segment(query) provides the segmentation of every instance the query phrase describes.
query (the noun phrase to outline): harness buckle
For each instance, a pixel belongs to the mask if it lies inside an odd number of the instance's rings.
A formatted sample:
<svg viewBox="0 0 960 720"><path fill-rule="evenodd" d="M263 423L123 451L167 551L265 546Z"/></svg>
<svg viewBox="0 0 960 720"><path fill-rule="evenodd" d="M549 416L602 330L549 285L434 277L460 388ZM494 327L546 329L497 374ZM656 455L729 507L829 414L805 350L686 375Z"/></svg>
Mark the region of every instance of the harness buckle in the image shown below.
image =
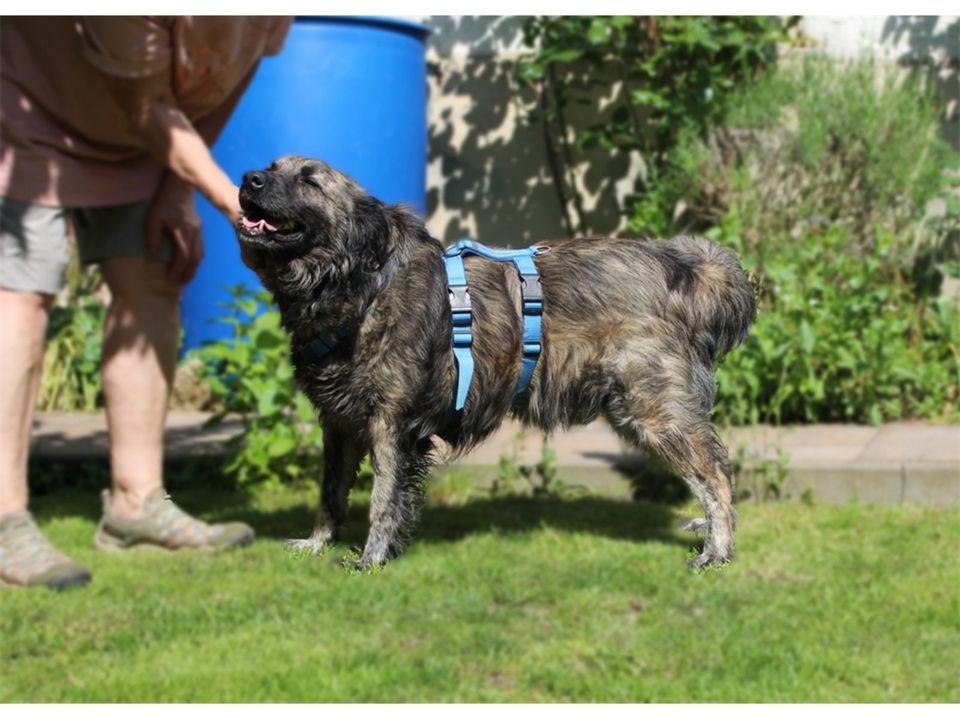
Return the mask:
<svg viewBox="0 0 960 720"><path fill-rule="evenodd" d="M542 302L543 298L543 291L539 274L521 274L521 290L524 303L531 301L538 301Z"/></svg>
<svg viewBox="0 0 960 720"><path fill-rule="evenodd" d="M464 285L457 285L449 287L451 310L454 312L470 311L472 307L469 293L468 286Z"/></svg>

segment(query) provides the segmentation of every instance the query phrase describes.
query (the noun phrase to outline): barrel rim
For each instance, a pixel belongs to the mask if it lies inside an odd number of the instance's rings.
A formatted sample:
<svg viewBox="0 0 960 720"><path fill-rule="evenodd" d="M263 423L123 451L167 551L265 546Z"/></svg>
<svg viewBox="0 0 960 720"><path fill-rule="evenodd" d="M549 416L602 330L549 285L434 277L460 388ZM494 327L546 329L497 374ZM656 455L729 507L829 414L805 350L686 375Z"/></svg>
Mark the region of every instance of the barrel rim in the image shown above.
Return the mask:
<svg viewBox="0 0 960 720"><path fill-rule="evenodd" d="M427 24L403 18L383 16L348 16L330 15L328 16L294 16L297 22L361 25L370 25L377 26L392 30L414 34L424 39L433 31Z"/></svg>

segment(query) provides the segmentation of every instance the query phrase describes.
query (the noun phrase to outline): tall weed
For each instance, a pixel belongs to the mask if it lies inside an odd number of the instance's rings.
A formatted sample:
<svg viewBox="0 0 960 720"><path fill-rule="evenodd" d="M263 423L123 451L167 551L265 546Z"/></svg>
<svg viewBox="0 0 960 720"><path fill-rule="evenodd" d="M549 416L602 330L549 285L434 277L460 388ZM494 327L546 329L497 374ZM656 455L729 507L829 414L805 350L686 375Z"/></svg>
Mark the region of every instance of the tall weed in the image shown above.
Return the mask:
<svg viewBox="0 0 960 720"><path fill-rule="evenodd" d="M44 361L44 371L36 407L43 411L92 411L103 407L102 386L100 369L103 325L106 312L105 306L94 294L95 283L88 282L75 285L62 303L55 305L51 310L48 323Z"/></svg>
<svg viewBox="0 0 960 720"><path fill-rule="evenodd" d="M201 378L209 385L223 409L208 422L213 426L228 416L240 417L244 431L228 442L230 454L225 469L241 486L319 478L322 462L322 434L313 407L304 395L296 389L290 357L289 338L280 324L279 312L269 309L270 297L266 291L255 292L238 285L231 289L232 300L224 309L228 312L219 320L231 328L232 338L209 344L189 354L200 360Z"/></svg>

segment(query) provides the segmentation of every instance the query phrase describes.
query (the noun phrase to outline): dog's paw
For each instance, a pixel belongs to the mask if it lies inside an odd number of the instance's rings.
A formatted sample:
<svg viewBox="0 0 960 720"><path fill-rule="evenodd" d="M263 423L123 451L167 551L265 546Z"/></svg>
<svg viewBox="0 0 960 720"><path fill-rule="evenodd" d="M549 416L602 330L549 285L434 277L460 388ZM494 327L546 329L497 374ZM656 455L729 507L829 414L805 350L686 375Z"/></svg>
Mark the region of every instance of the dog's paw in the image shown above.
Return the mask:
<svg viewBox="0 0 960 720"><path fill-rule="evenodd" d="M678 529L685 531L697 533L706 531L707 523L706 518L693 518L679 521L677 525Z"/></svg>
<svg viewBox="0 0 960 720"><path fill-rule="evenodd" d="M374 563L357 558L353 556L334 557L330 562L333 566L341 568L349 572L361 574L370 574L382 567L382 564Z"/></svg>
<svg viewBox="0 0 960 720"><path fill-rule="evenodd" d="M696 569L703 569L708 567L724 565L732 561L732 553L718 553L705 551L687 562L689 568Z"/></svg>
<svg viewBox="0 0 960 720"><path fill-rule="evenodd" d="M296 554L308 555L315 556L323 554L329 547L329 541L310 538L305 539L288 539L283 542L284 547Z"/></svg>

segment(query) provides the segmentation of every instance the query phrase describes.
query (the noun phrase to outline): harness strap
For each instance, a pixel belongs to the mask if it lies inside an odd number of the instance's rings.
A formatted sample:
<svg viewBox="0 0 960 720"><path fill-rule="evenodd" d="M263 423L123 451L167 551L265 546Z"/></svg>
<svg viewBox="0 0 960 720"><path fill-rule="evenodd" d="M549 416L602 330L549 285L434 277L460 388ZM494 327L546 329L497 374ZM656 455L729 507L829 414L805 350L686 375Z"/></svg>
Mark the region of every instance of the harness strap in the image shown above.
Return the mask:
<svg viewBox="0 0 960 720"><path fill-rule="evenodd" d="M499 262L512 262L518 272L521 284L523 331L521 370L514 392L515 399L524 393L529 385L542 348L541 343L543 296L539 273L533 258L544 250L537 246L517 250L489 248L470 240L462 240L444 252L443 259L448 279L453 331L453 348L458 374L454 410L463 410L474 372L474 360L472 354L472 308L463 258L465 254L473 254ZM326 334L317 336L301 346L303 352L315 362L319 362L331 352L343 338L342 334Z"/></svg>
<svg viewBox="0 0 960 720"><path fill-rule="evenodd" d="M512 262L520 275L523 313L523 342L520 374L514 392L514 399L523 394L528 387L541 351L541 326L543 303L543 296L539 273L533 259L542 250L536 246L517 250L489 248L470 240L462 240L445 251L443 258L448 277L453 325L453 345L458 374L454 408L457 412L463 409L474 371L471 328L472 314L467 280L463 262L463 255L473 254L499 262Z"/></svg>
<svg viewBox="0 0 960 720"><path fill-rule="evenodd" d="M520 273L524 328L521 370L514 393L515 398L525 391L530 382L541 351L541 327L543 304L543 295L540 277L531 255L517 257L514 261Z"/></svg>
<svg viewBox="0 0 960 720"><path fill-rule="evenodd" d="M300 345L301 350L311 361L320 362L327 355L334 350L336 346L350 334L349 330L342 329L335 333L323 334L316 336L311 340ZM378 290L383 288L387 281L391 270L395 263L395 259L392 254L381 268L381 271L377 278L377 286Z"/></svg>
<svg viewBox="0 0 960 720"><path fill-rule="evenodd" d="M334 335L319 335L308 342L303 344L302 349L311 359L317 362L321 360L334 349L342 338L342 337Z"/></svg>
<svg viewBox="0 0 960 720"><path fill-rule="evenodd" d="M453 330L453 349L458 372L458 383L454 409L460 410L464 406L474 368L472 353L472 310L462 254L448 256L444 254L444 261L448 278Z"/></svg>

